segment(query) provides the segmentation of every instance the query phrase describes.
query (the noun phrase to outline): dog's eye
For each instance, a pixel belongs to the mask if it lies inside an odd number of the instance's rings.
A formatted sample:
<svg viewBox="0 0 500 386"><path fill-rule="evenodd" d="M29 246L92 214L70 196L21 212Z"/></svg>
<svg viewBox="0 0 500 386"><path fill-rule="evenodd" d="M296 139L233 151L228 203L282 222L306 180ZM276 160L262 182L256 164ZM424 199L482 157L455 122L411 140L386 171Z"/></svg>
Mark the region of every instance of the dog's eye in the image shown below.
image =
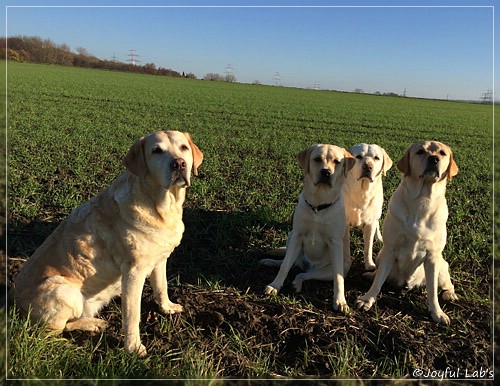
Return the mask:
<svg viewBox="0 0 500 386"><path fill-rule="evenodd" d="M425 153L426 152L422 149L418 150L416 154L419 155L421 155Z"/></svg>
<svg viewBox="0 0 500 386"><path fill-rule="evenodd" d="M318 157L314 158L314 161L318 163L321 162L322 162L322 161L321 157Z"/></svg>
<svg viewBox="0 0 500 386"><path fill-rule="evenodd" d="M152 149L152 153L156 154L160 154L164 152L163 151L160 146L156 146Z"/></svg>
<svg viewBox="0 0 500 386"><path fill-rule="evenodd" d="M181 149L182 152L189 151L189 147L186 145L182 145L180 149Z"/></svg>
<svg viewBox="0 0 500 386"><path fill-rule="evenodd" d="M357 154L356 159L362 159L363 158L362 155L358 155Z"/></svg>
<svg viewBox="0 0 500 386"><path fill-rule="evenodd" d="M440 152L441 157L442 156L446 156L446 152L442 150Z"/></svg>
<svg viewBox="0 0 500 386"><path fill-rule="evenodd" d="M380 161L380 157L379 156L375 156L374 159L378 161L379 159Z"/></svg>

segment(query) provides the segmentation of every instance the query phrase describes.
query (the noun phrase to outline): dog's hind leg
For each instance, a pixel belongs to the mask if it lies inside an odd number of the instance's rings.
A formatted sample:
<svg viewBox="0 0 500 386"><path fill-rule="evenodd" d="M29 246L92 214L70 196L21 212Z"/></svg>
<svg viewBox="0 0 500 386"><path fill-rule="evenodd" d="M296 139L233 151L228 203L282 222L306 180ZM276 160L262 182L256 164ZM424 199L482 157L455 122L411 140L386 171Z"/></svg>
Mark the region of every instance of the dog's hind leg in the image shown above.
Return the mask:
<svg viewBox="0 0 500 386"><path fill-rule="evenodd" d="M273 282L266 286L264 293L268 295L276 295L282 287L285 280L289 271L295 264L298 258L303 255L302 244L302 237L296 235L294 231L292 231L287 242L286 255L282 262L280 262L280 268L277 275L273 281Z"/></svg>
<svg viewBox="0 0 500 386"><path fill-rule="evenodd" d="M393 251L389 250L387 246L384 246L380 252L377 260L379 264L374 278L371 286L367 293L357 298L356 305L358 309L362 309L366 311L370 309L376 301L376 299L381 290L382 286L391 272L392 269L395 262L395 258L393 254Z"/></svg>
<svg viewBox="0 0 500 386"><path fill-rule="evenodd" d="M62 276L55 276L46 280L37 290L37 295L31 302L31 317L42 320L49 332L58 334L64 331L80 330L91 331L99 331L105 328L107 323L103 320L84 315L84 304L85 300L79 288L69 283Z"/></svg>
<svg viewBox="0 0 500 386"><path fill-rule="evenodd" d="M333 270L331 265L317 269L313 269L309 271L297 274L293 282L292 283L297 293L301 291L303 282L307 280L333 281L334 277Z"/></svg>

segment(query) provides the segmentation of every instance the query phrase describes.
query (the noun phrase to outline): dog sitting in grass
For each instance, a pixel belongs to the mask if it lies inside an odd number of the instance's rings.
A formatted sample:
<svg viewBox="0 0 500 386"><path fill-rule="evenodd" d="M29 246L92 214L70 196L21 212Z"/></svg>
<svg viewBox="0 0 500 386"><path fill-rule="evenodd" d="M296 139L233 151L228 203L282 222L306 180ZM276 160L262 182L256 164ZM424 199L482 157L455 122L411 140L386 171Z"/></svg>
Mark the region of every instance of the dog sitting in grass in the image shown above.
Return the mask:
<svg viewBox="0 0 500 386"><path fill-rule="evenodd" d="M283 260L263 259L259 261L263 266L279 267L279 271L273 282L266 286L265 293L269 295L276 295L282 287L290 269L295 264L305 271L297 275L293 281L293 285L297 292L301 291L303 281L312 279L328 281L333 280L334 284L334 292L333 301L334 309L344 312L349 311L344 292L344 278L350 267L350 258L344 247L344 236L346 228L346 222L344 204L342 194L342 188L348 173L355 163L355 159L345 149L332 145L317 144L312 146L298 154L298 160L304 174L304 185L293 218L293 228L287 240L286 253Z"/></svg>
<svg viewBox="0 0 500 386"><path fill-rule="evenodd" d="M427 291L428 309L434 321L450 325L450 319L440 307L438 299L438 286L443 289L442 299L455 302L457 298L450 276L448 263L444 259L442 253L446 243L447 232L446 225L448 209L445 197L447 182L459 172L451 148L441 142L433 141L423 141L410 146L397 164L397 168L403 173L401 183L392 195L388 207L388 212L384 222L383 231L384 244L377 258L377 270L372 284L368 292L357 299L357 307L366 310L371 309L387 277L398 285L410 288L426 285Z"/></svg>
<svg viewBox="0 0 500 386"><path fill-rule="evenodd" d="M346 213L347 225L344 248L350 253L350 227L362 227L363 231L364 245L364 265L366 270L373 270L376 268L373 258L373 243L376 235L378 241L383 242L380 230L379 220L382 214L382 210L384 199L382 178L392 166L393 162L384 149L378 145L374 144L362 144L353 145L349 151L356 161L355 165L349 172L343 187L343 196Z"/></svg>
<svg viewBox="0 0 500 386"><path fill-rule="evenodd" d="M186 189L190 184L192 171L196 174L204 156L187 133L169 131L152 133L137 140L129 150L124 160L127 169L107 188L88 202L77 208L66 218L25 263L15 281L14 298L21 310L30 313L31 318L44 322L47 329L55 333L74 330L99 331L106 327L107 322L94 316L115 296L121 295L123 323L126 351L143 356L147 353L139 334L141 299L144 282L148 276L161 311L167 314L181 312L183 306L171 302L168 296L166 274L166 260L181 240L184 229L182 217Z"/></svg>

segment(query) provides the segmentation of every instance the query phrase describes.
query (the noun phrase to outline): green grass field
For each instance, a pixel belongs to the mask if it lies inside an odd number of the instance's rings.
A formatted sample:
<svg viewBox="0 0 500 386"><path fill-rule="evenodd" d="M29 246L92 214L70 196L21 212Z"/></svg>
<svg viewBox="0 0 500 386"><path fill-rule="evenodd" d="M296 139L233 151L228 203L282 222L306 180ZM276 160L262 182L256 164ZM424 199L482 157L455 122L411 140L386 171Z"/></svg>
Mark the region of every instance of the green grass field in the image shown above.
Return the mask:
<svg viewBox="0 0 500 386"><path fill-rule="evenodd" d="M283 346L278 339L236 333L236 322L225 316L225 329L200 327L198 314L170 318L155 314L157 326L146 329L149 358L143 361L123 353L122 341L114 343L106 331L102 336L75 335L47 339L13 310L8 310L9 342L7 368L9 378L138 378L175 377L194 378L233 377L412 377L412 369L470 366L492 367L491 349L492 243L492 147L493 107L486 105L193 80L8 62L8 258L18 262L27 258L69 212L102 190L124 169L122 159L135 139L151 131L165 129L189 131L205 156L199 175L188 192L185 215L186 231L182 243L169 262L168 277L172 288L189 303L190 291L201 299L228 292L236 305L243 299L269 313L270 307L283 307L317 315L331 330L315 330L318 336L303 335L291 361L285 358L292 345ZM347 148L358 142L381 144L396 163L410 144L422 140L440 140L452 147L460 171L448 186L448 242L444 252L461 303L444 306L452 319L452 326L447 328L429 322L423 292L392 295L373 312L342 317L331 310L332 283L307 283L301 295L293 295L289 281L278 298L266 298L260 294L276 272L258 267L258 261L269 248L284 245L301 185L301 172L294 155L314 143L330 143ZM357 273L361 273L362 241L359 233L353 233L351 243L355 264L346 284L348 302L352 308L355 298L370 286ZM389 344L392 331L414 331L413 341L436 362L427 363L414 347L394 348L396 343ZM387 200L399 182L399 173L393 166L384 182ZM120 334L119 303L114 303L101 312L103 317L117 322L116 335ZM176 329L183 330L183 344L162 345L160 335L176 336ZM368 326L379 331L372 336L357 335ZM432 339L446 342L448 348L440 350ZM240 367L231 366L230 356L236 357ZM469 342L480 339L480 348L473 348ZM416 339L423 330L430 339ZM294 326L283 325L279 334ZM341 334L327 335L337 328ZM204 312L214 312L208 304Z"/></svg>

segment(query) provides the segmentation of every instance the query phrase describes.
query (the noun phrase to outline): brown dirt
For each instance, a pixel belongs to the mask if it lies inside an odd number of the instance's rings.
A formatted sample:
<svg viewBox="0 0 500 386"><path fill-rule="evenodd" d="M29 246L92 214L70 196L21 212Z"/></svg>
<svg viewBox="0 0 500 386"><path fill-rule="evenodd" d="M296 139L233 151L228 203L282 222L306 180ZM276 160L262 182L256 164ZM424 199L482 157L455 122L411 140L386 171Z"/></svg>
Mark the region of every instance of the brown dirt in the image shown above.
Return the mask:
<svg viewBox="0 0 500 386"><path fill-rule="evenodd" d="M311 376L331 378L334 374L327 356L338 351L339 344L344 348L346 340L355 341L357 347L362 349L367 360L353 364L349 376L356 377L391 376L391 374L378 374L376 368L387 358L403 358L409 351L411 360L401 366L402 373L411 376L413 370L418 367L431 370L492 368L491 343L491 312L489 307L464 303L446 304L445 309L452 318L451 328L432 323L425 306L425 294L421 291L405 291L386 289L378 301L378 314L374 311L366 312L352 311L347 317L332 311L332 293L331 282L305 282L302 295L293 294L290 283L286 284L281 295L296 299L291 305L260 295L263 288L275 275L274 269L256 269L242 273L246 283L256 283L245 288L228 287L221 290L208 290L198 285L185 284L178 286L170 286L169 292L172 300L183 305L185 311L181 315L167 316L176 333L159 332L163 318L153 300L151 288L146 284L142 302L141 332L143 341L151 354L183 348L189 342L197 341L198 347L208 348L221 363L223 377L247 377L252 374L245 353L231 345L229 338L234 331L254 350L260 349L274 365L274 372L263 376L286 375L286 367ZM107 345L113 347L123 347L120 313L112 312L120 304L118 299L101 312L101 317L108 320L110 326L105 333ZM347 301L352 305L358 295L367 289L369 284L361 275L361 263L354 266L348 278ZM8 287L23 263L22 259L8 258ZM82 332L64 333L78 344L89 339L99 339ZM309 350L308 362L304 364L303 351Z"/></svg>

